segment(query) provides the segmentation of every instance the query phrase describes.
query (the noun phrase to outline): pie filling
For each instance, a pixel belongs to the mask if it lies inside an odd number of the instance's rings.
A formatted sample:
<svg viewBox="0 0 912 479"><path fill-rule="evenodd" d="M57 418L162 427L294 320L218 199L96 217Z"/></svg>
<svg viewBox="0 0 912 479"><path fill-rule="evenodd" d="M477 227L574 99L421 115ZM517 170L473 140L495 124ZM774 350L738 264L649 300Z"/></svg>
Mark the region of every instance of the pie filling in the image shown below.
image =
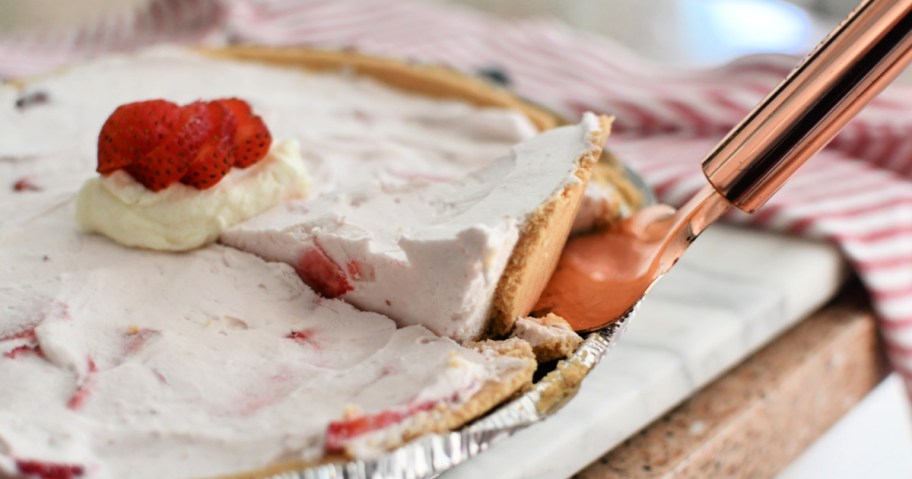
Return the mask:
<svg viewBox="0 0 912 479"><path fill-rule="evenodd" d="M0 123L10 126L0 138L0 177L12 179L9 188L0 188L0 373L0 392L0 473L47 478L196 477L235 473L287 461L318 461L328 453L370 458L421 433L450 429L498 403L529 382L536 363L527 343L510 339L496 347L459 344L482 335L494 290L527 217L579 180L575 171L598 150L599 121L589 114L580 123L541 134L519 113L413 96L347 73L312 73L202 58L182 51L160 50L127 57L111 57L30 83L25 92L0 84ZM202 98L245 98L279 141L261 162L229 171L217 184L187 177L167 186L156 177L147 189L126 169L97 176L98 128L118 105L157 97L187 104ZM42 102L25 104L16 100L41 93ZM190 250L180 254L152 250Z"/></svg>
<svg viewBox="0 0 912 479"><path fill-rule="evenodd" d="M294 266L309 285L326 297L341 297L361 309L383 313L403 325L421 324L441 335L464 341L480 338L485 332L493 295L527 218L548 202L557 199L569 185L582 181L575 175L582 159L598 148L591 143L601 127L596 116L587 113L580 124L553 129L509 148L482 168L455 180L427 182L417 180L407 185L365 184L361 188L322 195L318 198L286 202L250 220L228 229L221 237L221 242L272 261L282 261Z"/></svg>

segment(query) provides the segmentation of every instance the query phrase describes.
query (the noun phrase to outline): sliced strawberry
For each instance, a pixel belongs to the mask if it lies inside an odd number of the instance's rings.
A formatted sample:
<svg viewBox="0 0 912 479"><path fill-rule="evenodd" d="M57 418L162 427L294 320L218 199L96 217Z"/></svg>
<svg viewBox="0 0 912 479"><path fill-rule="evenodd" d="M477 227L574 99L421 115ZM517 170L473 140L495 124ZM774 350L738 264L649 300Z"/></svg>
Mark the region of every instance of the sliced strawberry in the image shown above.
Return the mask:
<svg viewBox="0 0 912 479"><path fill-rule="evenodd" d="M239 121L248 119L253 116L252 110L250 106L246 101L236 98L228 98L226 99L222 99L214 100L213 103L217 103L228 109Z"/></svg>
<svg viewBox="0 0 912 479"><path fill-rule="evenodd" d="M124 105L116 109L104 124L98 140L98 171L104 175L122 168L151 191L159 191L178 181L199 189L205 189L214 185L229 172L232 166L244 168L254 164L265 156L271 144L271 135L260 117L255 115L245 101L233 97L209 102L197 102L181 107L165 100L152 100Z"/></svg>
<svg viewBox="0 0 912 479"><path fill-rule="evenodd" d="M272 141L272 137L261 117L254 115L249 105L245 101L235 98L215 100L230 111L237 120L237 128L234 135L234 166L241 168L249 167L266 156Z"/></svg>
<svg viewBox="0 0 912 479"><path fill-rule="evenodd" d="M212 121L212 129L209 137L199 150L197 154L190 162L189 168L180 182L199 189L206 189L218 183L230 170L234 161L233 146L233 137L237 124L236 118L228 108L218 102L210 102L205 106L209 109Z"/></svg>
<svg viewBox="0 0 912 479"><path fill-rule="evenodd" d="M107 174L129 165L148 153L158 144L170 135L180 118L180 107L172 102L161 100L151 100L126 104L119 107L108 117L101 130L98 140L98 159L97 172Z"/></svg>
<svg viewBox="0 0 912 479"><path fill-rule="evenodd" d="M272 140L271 134L262 119L258 116L255 116L246 122L239 124L235 134L234 146L235 148L235 159L234 166L241 168L249 167L259 161L266 156L270 147Z"/></svg>
<svg viewBox="0 0 912 479"><path fill-rule="evenodd" d="M191 160L195 158L201 147L211 135L213 124L210 111L205 102L195 102L180 108L180 116L172 133L161 141L150 151L124 168L135 179L153 191L160 191L181 179L189 169Z"/></svg>
<svg viewBox="0 0 912 479"><path fill-rule="evenodd" d="M218 101L212 101L207 104L214 119L215 128L213 137L226 138L233 139L237 126L237 119L233 112Z"/></svg>

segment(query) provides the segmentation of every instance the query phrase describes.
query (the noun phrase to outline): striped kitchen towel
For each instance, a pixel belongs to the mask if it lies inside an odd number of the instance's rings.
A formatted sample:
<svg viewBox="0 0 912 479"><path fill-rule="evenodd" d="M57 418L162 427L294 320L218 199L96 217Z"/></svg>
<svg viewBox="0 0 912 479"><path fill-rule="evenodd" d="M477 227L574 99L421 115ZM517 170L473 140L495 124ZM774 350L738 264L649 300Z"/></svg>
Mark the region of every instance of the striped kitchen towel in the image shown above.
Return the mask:
<svg viewBox="0 0 912 479"><path fill-rule="evenodd" d="M699 162L715 143L791 70L798 58L766 55L744 58L719 68L699 71L670 71L641 60L605 38L572 30L554 20L504 21L461 8L429 2L374 0L237 0L151 0L142 11L116 15L94 24L63 32L0 35L0 77L24 77L108 51L125 50L157 42L241 42L353 47L365 52L443 64L467 71L496 67L508 72L516 92L572 117L587 109L617 115L611 148L640 172L655 188L662 201L678 205L705 184ZM870 293L892 362L912 392L912 86L894 84L862 112L822 153L809 162L766 207L753 216L737 215L730 219L758 227L829 240L839 245Z"/></svg>

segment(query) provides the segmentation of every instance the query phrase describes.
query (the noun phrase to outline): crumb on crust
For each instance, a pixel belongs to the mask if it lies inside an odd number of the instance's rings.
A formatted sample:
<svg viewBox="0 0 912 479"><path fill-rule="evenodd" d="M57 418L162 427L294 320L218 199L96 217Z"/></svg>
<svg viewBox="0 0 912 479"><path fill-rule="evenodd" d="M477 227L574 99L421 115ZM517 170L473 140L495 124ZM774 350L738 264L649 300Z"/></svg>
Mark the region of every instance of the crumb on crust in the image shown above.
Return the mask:
<svg viewBox="0 0 912 479"><path fill-rule="evenodd" d="M574 356L564 360L559 361L557 367L536 384L545 386L540 391L540 398L536 405L539 412L545 414L553 411L576 394L579 387L591 368L582 363L580 359Z"/></svg>
<svg viewBox="0 0 912 479"><path fill-rule="evenodd" d="M568 357L579 347L583 340L563 318L550 312L547 316L539 318L529 317L519 319L515 324L511 337L519 338L530 344L537 359L540 363Z"/></svg>

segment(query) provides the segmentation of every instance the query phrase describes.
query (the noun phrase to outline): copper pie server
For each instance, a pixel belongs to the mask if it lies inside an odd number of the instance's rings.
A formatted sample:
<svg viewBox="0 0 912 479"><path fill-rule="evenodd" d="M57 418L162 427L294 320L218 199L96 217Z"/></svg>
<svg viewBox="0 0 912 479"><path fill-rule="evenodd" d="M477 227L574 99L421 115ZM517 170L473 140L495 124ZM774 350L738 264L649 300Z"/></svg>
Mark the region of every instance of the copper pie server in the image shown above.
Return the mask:
<svg viewBox="0 0 912 479"><path fill-rule="evenodd" d="M887 86L912 60L912 0L869 0L863 2L811 53L790 73L788 77L718 144L703 162L702 167L709 184L677 211L664 205L647 207L619 224L603 231L572 238L567 242L557 266L534 309L538 312L553 312L564 317L577 332L598 330L628 315L659 277L667 273L697 236L733 206L751 214L764 204L802 164L826 145L873 97Z"/></svg>

